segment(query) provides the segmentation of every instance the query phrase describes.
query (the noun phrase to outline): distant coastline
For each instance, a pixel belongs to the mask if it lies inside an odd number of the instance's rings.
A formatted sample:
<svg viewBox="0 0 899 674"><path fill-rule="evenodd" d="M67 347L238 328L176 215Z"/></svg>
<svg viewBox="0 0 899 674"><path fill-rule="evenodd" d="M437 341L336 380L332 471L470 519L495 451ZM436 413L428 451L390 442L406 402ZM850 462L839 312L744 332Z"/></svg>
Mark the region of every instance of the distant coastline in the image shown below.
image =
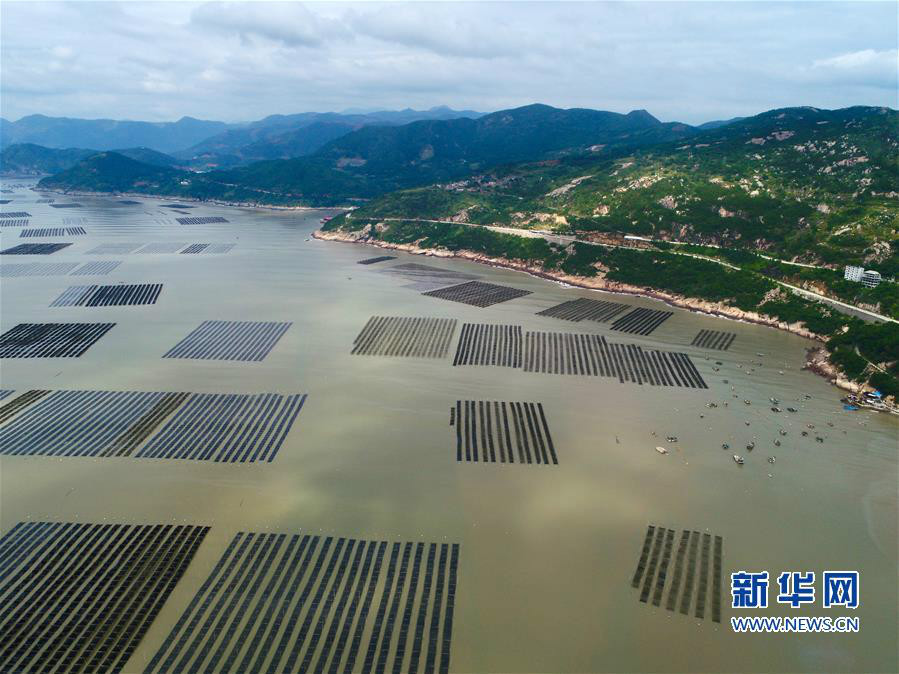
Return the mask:
<svg viewBox="0 0 899 674"><path fill-rule="evenodd" d="M64 190L49 188L40 188L35 185L34 190L60 195L73 196L85 196L107 198L125 197L180 201L198 204L207 204L219 206L265 210L302 211L348 211L350 206L324 206L320 207L306 206L295 206L273 205L256 202L234 202L211 199L201 199L186 196L159 194L151 194L139 192L97 192L81 190Z"/></svg>

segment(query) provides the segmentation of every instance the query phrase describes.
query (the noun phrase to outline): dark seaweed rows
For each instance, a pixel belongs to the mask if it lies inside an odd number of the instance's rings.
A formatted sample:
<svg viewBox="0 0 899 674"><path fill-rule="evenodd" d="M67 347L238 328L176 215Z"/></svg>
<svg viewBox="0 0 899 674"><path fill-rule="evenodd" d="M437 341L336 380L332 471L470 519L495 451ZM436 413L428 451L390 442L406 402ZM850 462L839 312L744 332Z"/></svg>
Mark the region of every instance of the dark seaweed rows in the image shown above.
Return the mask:
<svg viewBox="0 0 899 674"><path fill-rule="evenodd" d="M28 219L2 219L0 222L0 227L26 227L30 224Z"/></svg>
<svg viewBox="0 0 899 674"><path fill-rule="evenodd" d="M226 218L218 216L206 216L204 217L188 217L176 218L177 222L182 225L198 225L205 224L226 223L230 222Z"/></svg>
<svg viewBox="0 0 899 674"><path fill-rule="evenodd" d="M539 315L577 322L588 320L599 322L607 322L628 308L629 305L615 302L589 299L584 297L568 301L538 312Z"/></svg>
<svg viewBox="0 0 899 674"><path fill-rule="evenodd" d="M24 409L51 392L48 390L30 390L14 398L0 407L0 424L4 423ZM3 391L4 395L0 396L0 400L9 396L14 390ZM0 447L0 452L4 448Z"/></svg>
<svg viewBox="0 0 899 674"><path fill-rule="evenodd" d="M303 535L238 533L145 670L156 673L190 671L280 672L289 671L314 672L448 672L459 552L458 544L395 543Z"/></svg>
<svg viewBox="0 0 899 674"><path fill-rule="evenodd" d="M131 454L136 444L149 434L160 420L147 429L147 421L170 396L184 395L157 392L115 391L54 391L33 390L24 393L0 407L0 421L12 420L0 427L0 453L10 455L99 456L126 456ZM140 435L138 430L146 427L146 434Z"/></svg>
<svg viewBox="0 0 899 674"><path fill-rule="evenodd" d="M479 276L473 274L437 267L415 263L404 263L391 266L380 270L383 273L402 276L412 280L439 280L447 283L451 283L455 280L469 280L479 278Z"/></svg>
<svg viewBox="0 0 899 674"><path fill-rule="evenodd" d="M166 358L176 358L247 361L262 361L291 326L291 322L220 321L213 320L204 322L162 356Z"/></svg>
<svg viewBox="0 0 899 674"><path fill-rule="evenodd" d="M77 267L79 263L34 263L14 264L4 265L0 266L0 277L5 278L11 278L29 276L46 276L63 275L67 274Z"/></svg>
<svg viewBox="0 0 899 674"><path fill-rule="evenodd" d="M532 292L479 281L470 281L465 283L422 293L425 295L467 304L479 307L485 307L504 302L530 294Z"/></svg>
<svg viewBox="0 0 899 674"><path fill-rule="evenodd" d="M200 394L153 392L63 391L31 390L11 399L0 407L0 453L16 455L93 456L131 456L167 418L172 418L162 429L136 456L144 458L182 458L231 462L272 461L276 455L301 410L306 398L305 394Z"/></svg>
<svg viewBox="0 0 899 674"><path fill-rule="evenodd" d="M456 427L456 461L515 463L516 450L519 464L559 464L541 403L482 401L457 401L451 412L451 425Z"/></svg>
<svg viewBox="0 0 899 674"><path fill-rule="evenodd" d="M0 389L0 401L14 392L14 389Z"/></svg>
<svg viewBox="0 0 899 674"><path fill-rule="evenodd" d="M22 244L0 251L0 255L49 255L72 245L71 243L29 243L27 244Z"/></svg>
<svg viewBox="0 0 899 674"><path fill-rule="evenodd" d="M515 325L489 324L471 324L467 323L463 325L454 360L452 365L492 365L517 368L522 366L522 327Z"/></svg>
<svg viewBox="0 0 899 674"><path fill-rule="evenodd" d="M0 358L38 358L61 357L79 357L116 324L114 323L46 323L36 324L22 323L0 335Z"/></svg>
<svg viewBox="0 0 899 674"><path fill-rule="evenodd" d="M539 332L529 332L525 334L524 371L556 374L616 377L622 382L668 386L679 386L695 388L707 388L706 384L687 354L647 349L631 344L608 343L603 336L592 334L582 334Z"/></svg>
<svg viewBox="0 0 899 674"><path fill-rule="evenodd" d="M86 306L90 307L103 306L154 305L162 289L162 284L128 284L130 285L84 286L72 286L62 293L50 306Z"/></svg>
<svg viewBox="0 0 899 674"><path fill-rule="evenodd" d="M673 312L649 309L645 308L637 308L617 320L610 326L612 330L634 334L645 335L649 335L660 325L671 316Z"/></svg>
<svg viewBox="0 0 899 674"><path fill-rule="evenodd" d="M109 243L101 244L88 251L87 254L124 254L131 253L145 244L135 243L121 242L123 243Z"/></svg>
<svg viewBox="0 0 899 674"><path fill-rule="evenodd" d="M20 233L20 237L42 237L85 235L87 231L82 227L63 227L61 228L37 228L23 229Z"/></svg>
<svg viewBox="0 0 899 674"><path fill-rule="evenodd" d="M253 394L204 394L194 393L187 401L156 435L135 456L142 458L156 458L210 460L218 462L238 462L273 461L304 404L307 394L282 395L273 393Z"/></svg>
<svg viewBox="0 0 899 674"><path fill-rule="evenodd" d="M236 245L233 243L195 243L197 244L192 244L180 251L181 254L219 254L228 252Z"/></svg>
<svg viewBox="0 0 899 674"><path fill-rule="evenodd" d="M61 209L78 208L82 207L82 204L75 202L70 203L64 203L60 204L52 203L49 205L54 208Z"/></svg>
<svg viewBox="0 0 899 674"><path fill-rule="evenodd" d="M19 218L28 218L32 217L31 214L23 211L16 212L0 212L0 219Z"/></svg>
<svg viewBox="0 0 899 674"><path fill-rule="evenodd" d="M87 276L88 275L106 275L118 267L121 263L121 261L97 261L86 263L71 273L71 275Z"/></svg>
<svg viewBox="0 0 899 674"><path fill-rule="evenodd" d="M351 353L355 355L372 355L429 358L441 358L446 356L457 324L456 318L394 317L372 316L355 340Z"/></svg>
<svg viewBox="0 0 899 674"><path fill-rule="evenodd" d="M722 537L694 531L682 530L675 554L674 543L675 531L650 525L647 530L638 564L631 583L633 588L641 588L640 601L645 603L651 599L653 605L660 606L667 585L666 610L673 611L677 610L684 615L689 615L691 605L695 599L694 617L701 619L705 617L707 604L709 604L712 622L721 622L722 545ZM673 553L675 558L673 572L669 580L669 569ZM711 582L711 598L707 597Z"/></svg>
<svg viewBox="0 0 899 674"><path fill-rule="evenodd" d="M18 523L0 542L0 672L47 672L52 671L91 672L120 672L184 572L207 532L208 527L164 525L126 525L42 522Z"/></svg>
<svg viewBox="0 0 899 674"><path fill-rule="evenodd" d="M395 256L377 256L369 258L357 261L357 264L368 265L390 260L395 259Z"/></svg>
<svg viewBox="0 0 899 674"><path fill-rule="evenodd" d="M703 348L722 350L727 350L735 339L736 333L702 329L696 336L692 342L691 345Z"/></svg>

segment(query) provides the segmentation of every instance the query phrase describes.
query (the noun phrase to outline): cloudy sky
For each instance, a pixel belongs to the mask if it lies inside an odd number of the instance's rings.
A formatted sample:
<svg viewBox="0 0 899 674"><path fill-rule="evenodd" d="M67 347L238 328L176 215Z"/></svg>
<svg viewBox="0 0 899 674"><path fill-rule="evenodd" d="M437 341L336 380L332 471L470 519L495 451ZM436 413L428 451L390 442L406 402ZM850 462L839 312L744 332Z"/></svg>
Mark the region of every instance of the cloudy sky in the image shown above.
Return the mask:
<svg viewBox="0 0 899 674"><path fill-rule="evenodd" d="M8 120L34 113L61 116L172 120L184 115L229 121L253 120L269 114L347 109L426 108L437 105L489 111L536 102L619 111L645 108L664 121L698 122L749 114L776 107L802 105L832 108L860 104L897 106L897 4L893 2L758 2L562 2L356 3L16 2L0 2L0 113Z"/></svg>

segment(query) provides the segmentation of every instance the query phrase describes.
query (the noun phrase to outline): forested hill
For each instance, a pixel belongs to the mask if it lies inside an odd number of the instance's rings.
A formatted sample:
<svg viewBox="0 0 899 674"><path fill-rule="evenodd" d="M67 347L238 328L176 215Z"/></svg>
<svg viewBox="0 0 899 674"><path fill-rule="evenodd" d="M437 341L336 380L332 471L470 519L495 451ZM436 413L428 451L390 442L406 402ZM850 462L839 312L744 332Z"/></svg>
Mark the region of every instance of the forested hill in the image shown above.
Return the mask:
<svg viewBox="0 0 899 674"><path fill-rule="evenodd" d="M392 193L366 204L353 215L358 218L404 217L498 224L557 230L589 236L612 232L710 244L749 246L784 256L836 264L848 259L877 264L890 254L889 242L899 237L899 112L883 108L857 107L833 111L802 108L775 110L697 134L684 141L646 146L614 157L570 156L557 161L516 164L423 188Z"/></svg>
<svg viewBox="0 0 899 674"><path fill-rule="evenodd" d="M369 198L397 189L462 177L509 162L553 159L570 154L602 154L621 147L629 148L689 137L696 131L687 125L660 122L643 110L625 114L580 109L562 110L542 105L534 105L469 119L423 120L400 126L368 126L331 141L311 156L285 160L264 161L240 168L184 177L190 184L182 193L199 198L246 200L255 192L258 201L273 203L334 204ZM99 175L100 165L86 171L80 166L47 180L47 187L86 189L83 180L88 173L98 174L98 183L110 183L112 177ZM164 188L159 182L139 180L134 191Z"/></svg>

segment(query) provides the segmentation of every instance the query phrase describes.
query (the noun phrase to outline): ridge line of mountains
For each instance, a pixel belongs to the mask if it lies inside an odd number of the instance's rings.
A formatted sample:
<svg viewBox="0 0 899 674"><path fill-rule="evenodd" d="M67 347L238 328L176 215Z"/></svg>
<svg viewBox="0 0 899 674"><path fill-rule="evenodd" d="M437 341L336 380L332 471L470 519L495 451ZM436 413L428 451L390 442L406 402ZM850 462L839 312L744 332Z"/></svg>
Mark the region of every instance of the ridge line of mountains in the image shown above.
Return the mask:
<svg viewBox="0 0 899 674"><path fill-rule="evenodd" d="M786 108L703 127L661 122L642 109L625 114L583 109L560 109L537 104L470 118L444 109L428 112L430 118L403 124L369 123L328 141L304 156L260 161L225 169L198 171L183 167L183 160L144 147L119 151L61 150L18 144L3 149L3 169L38 156L55 174L40 181L40 187L62 191L148 194L259 205L358 206L357 216L432 219L546 228L587 236L634 234L703 244L749 246L779 255L835 264L854 259L896 276L895 243L899 237L899 112L888 108L858 106L844 109ZM235 135L232 129L200 143L208 149Z"/></svg>

